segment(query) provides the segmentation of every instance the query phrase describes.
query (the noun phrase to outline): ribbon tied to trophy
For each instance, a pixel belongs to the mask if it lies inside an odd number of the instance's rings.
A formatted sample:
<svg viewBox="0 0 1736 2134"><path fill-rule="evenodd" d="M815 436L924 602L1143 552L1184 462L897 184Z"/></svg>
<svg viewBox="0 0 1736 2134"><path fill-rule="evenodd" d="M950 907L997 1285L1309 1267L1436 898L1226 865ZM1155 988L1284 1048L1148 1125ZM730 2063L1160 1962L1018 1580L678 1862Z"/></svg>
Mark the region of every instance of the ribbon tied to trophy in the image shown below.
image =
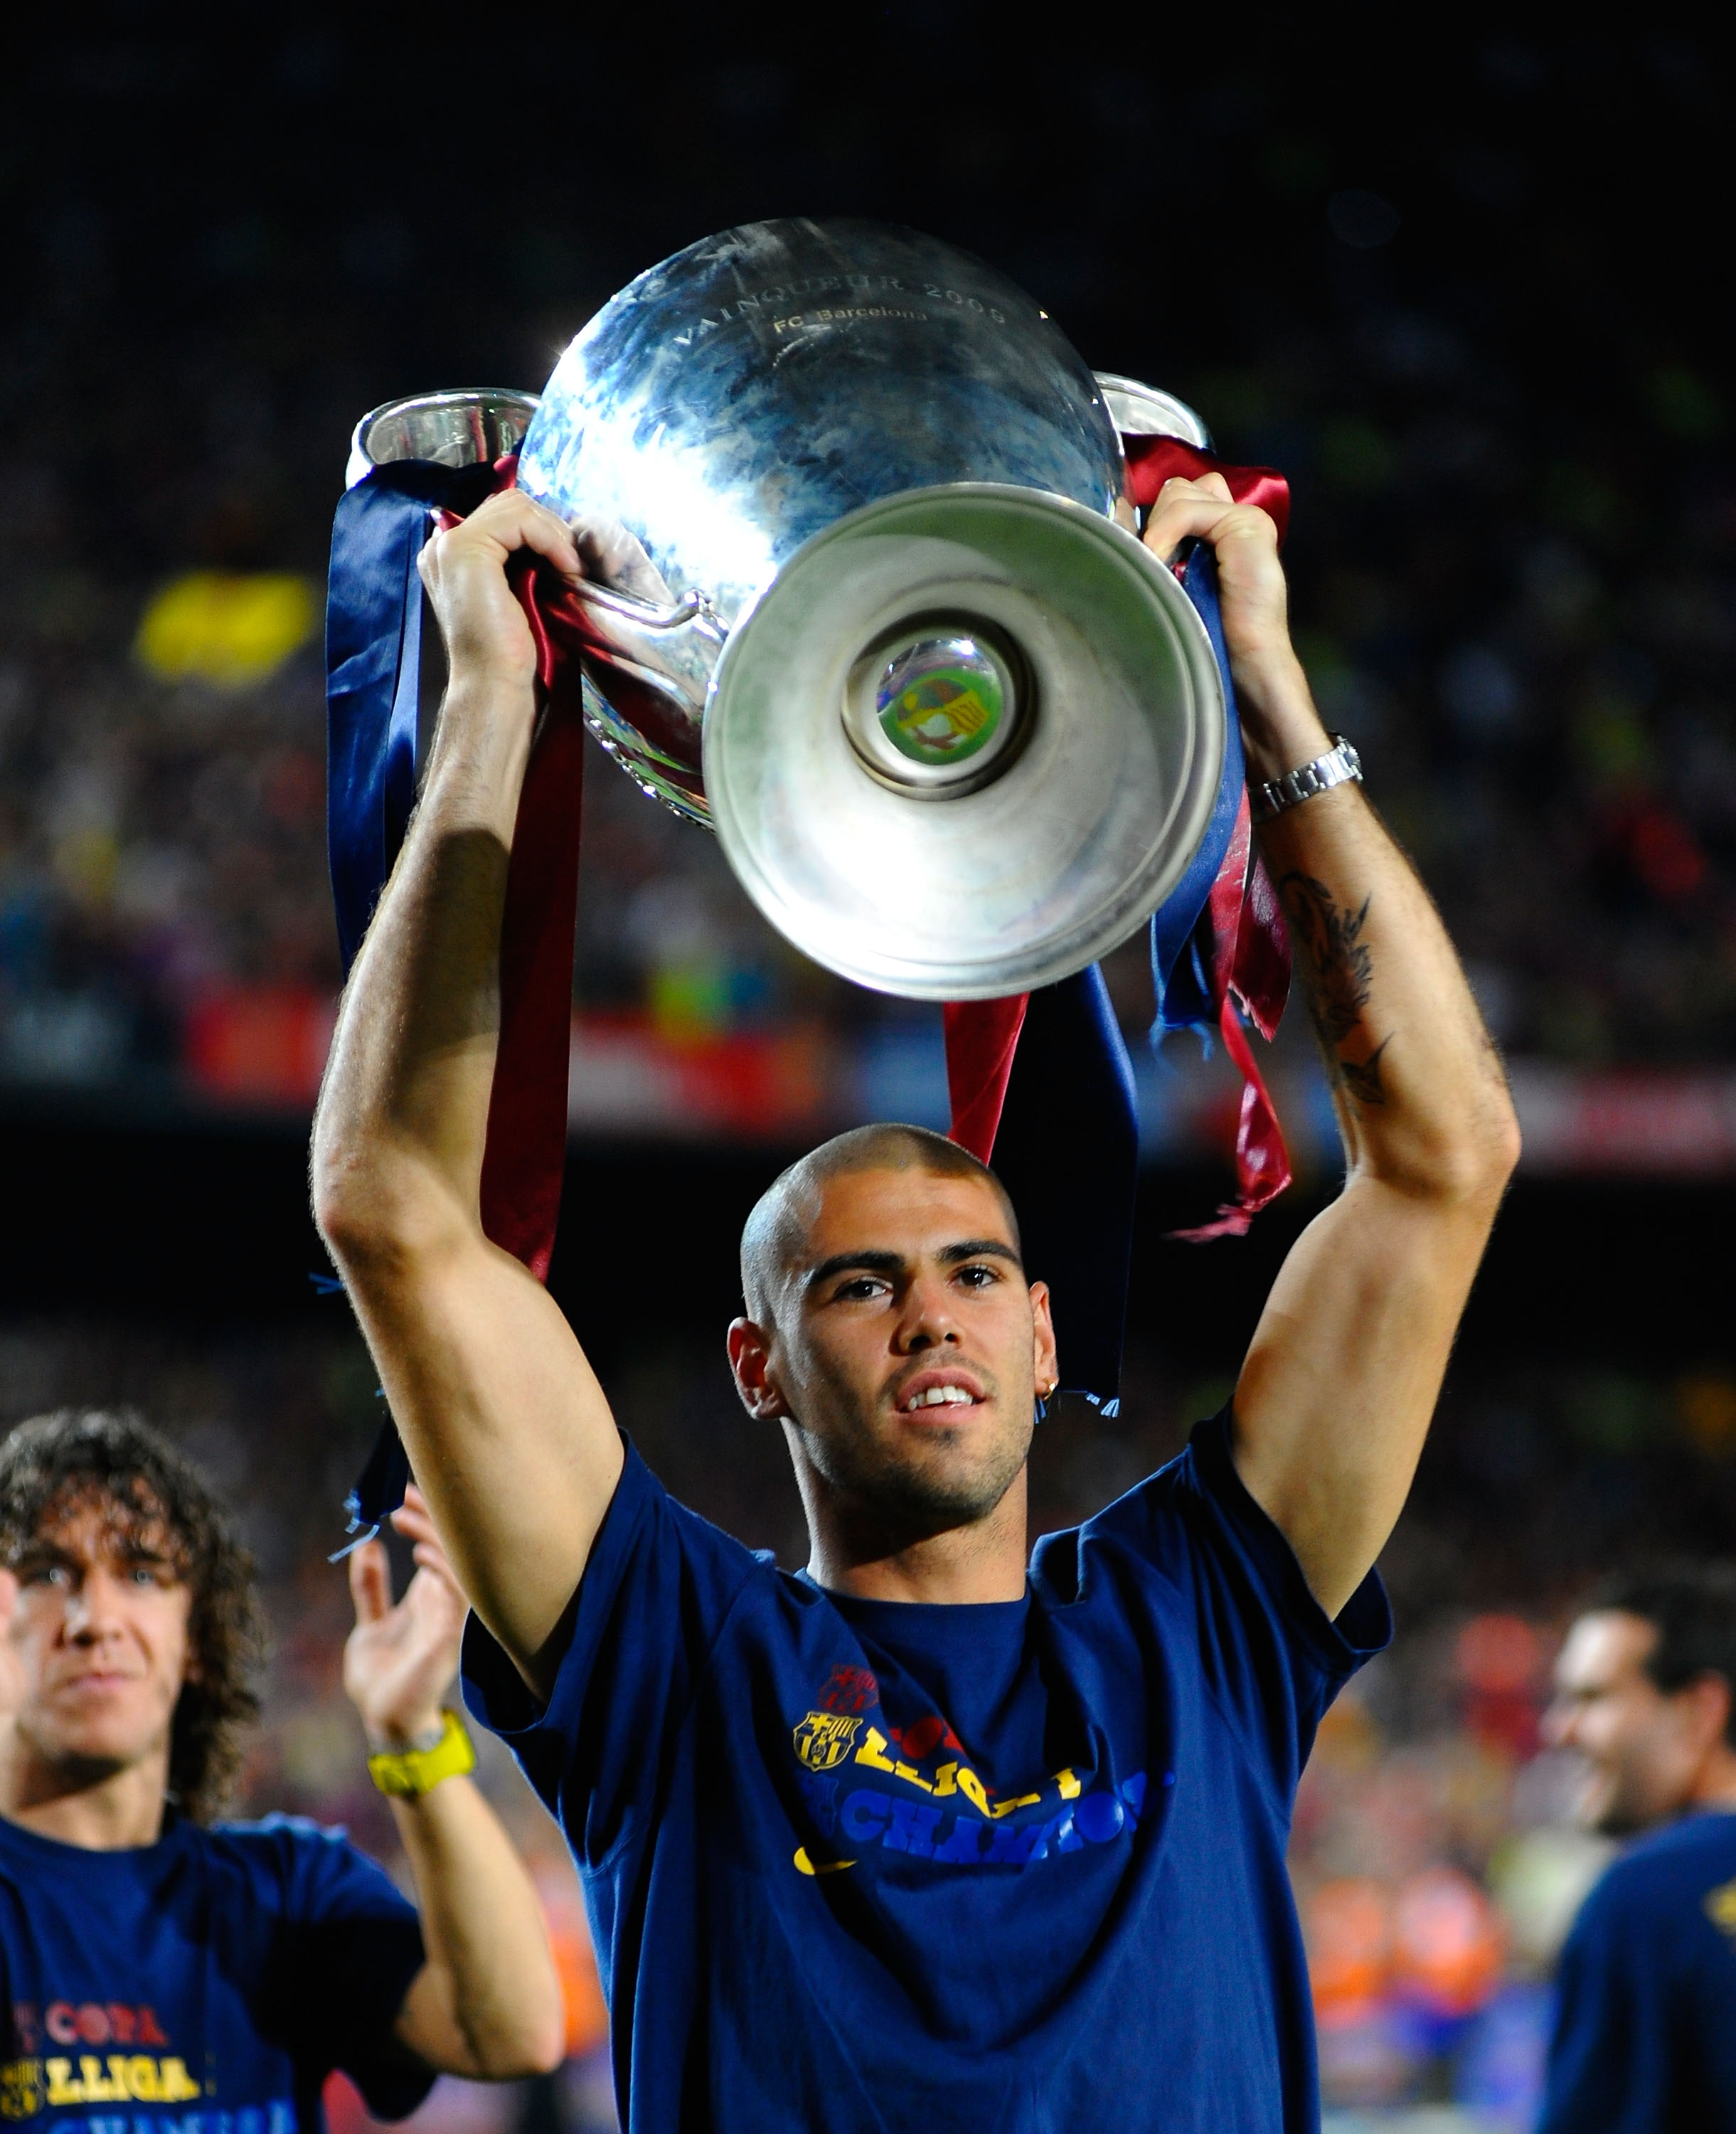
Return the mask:
<svg viewBox="0 0 1736 2134"><path fill-rule="evenodd" d="M1128 529L1171 477L1215 471L1285 529L1289 495L1281 476L1219 461L1191 409L1136 379L1092 374L1024 292L979 262L913 232L868 223L787 221L723 233L642 274L580 332L538 398L509 392L439 393L388 404L359 424L334 532L328 614L329 832L340 944L347 973L408 824L427 728L417 554L431 533L514 481L574 529L585 582L515 561L513 583L537 643L539 717L510 852L501 949L501 1021L480 1195L485 1232L547 1280L564 1169L584 732L588 729L649 796L715 831L746 894L793 946L854 983L942 1007L953 1138L996 1169L1019 1211L1027 1267L1049 1282L1065 1383L1116 1412L1139 1159L1133 1075L1099 959L1148 925L1158 1026L1218 1033L1242 1077L1233 1199L1190 1238L1235 1235L1290 1179L1282 1134L1245 1033L1275 1034L1290 975L1281 914L1252 845L1238 727L1208 546L1165 566ZM389 1426L350 1502L352 1531L374 1526L402 1497L406 1464Z"/></svg>

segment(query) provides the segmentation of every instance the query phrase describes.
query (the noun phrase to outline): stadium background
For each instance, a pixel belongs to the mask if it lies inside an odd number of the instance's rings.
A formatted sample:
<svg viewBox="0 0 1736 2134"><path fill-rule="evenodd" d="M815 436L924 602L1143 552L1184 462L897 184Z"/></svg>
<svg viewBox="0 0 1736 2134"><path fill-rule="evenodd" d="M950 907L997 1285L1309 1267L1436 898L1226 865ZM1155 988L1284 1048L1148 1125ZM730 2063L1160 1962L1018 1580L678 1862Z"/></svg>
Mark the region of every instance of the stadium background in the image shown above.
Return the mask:
<svg viewBox="0 0 1736 2134"><path fill-rule="evenodd" d="M134 1401L193 1447L241 1508L278 1633L247 1802L337 1818L390 1854L336 1669L346 1620L337 1510L379 1417L374 1378L305 1215L305 1140L337 978L324 857L319 614L324 547L352 423L383 398L440 384L541 384L564 341L634 272L706 231L771 213L857 213L908 220L986 255L1032 290L1093 363L1169 386L1200 407L1227 454L1282 466L1294 484L1293 609L1314 685L1444 909L1516 1078L1527 1154L1468 1319L1415 1498L1384 1560L1401 1631L1330 1718L1298 1808L1295 1867L1310 1946L1331 2122L1516 2129L1528 2122L1555 1947L1599 1855L1567 1822L1572 1777L1536 1736L1552 1647L1589 1578L1643 1552L1727 1548L1736 1493L1736 1354L1722 1277L1736 1133L1736 498L1728 322L1704 239L1729 203L1718 161L1732 105L1726 56L1652 12L1616 32L1479 26L1474 14L1337 31L1256 10L1228 22L1026 22L968 3L530 22L167 8L97 5L15 38L4 91L0 550L0 1423L68 1401ZM800 961L758 922L704 835L660 813L594 754L585 799L571 1173L553 1282L648 1457L678 1493L750 1541L798 1561L799 1514L779 1445L736 1412L721 1360L735 1229L756 1188L793 1148L865 1116L945 1120L935 1018L846 989ZM1165 1243L1221 1195L1235 1089L1189 1039L1149 1050L1150 983L1134 948L1109 973L1138 1068L1145 1161L1124 1420L1063 1403L1034 1456L1039 1523L1076 1520L1171 1452L1222 1395L1283 1246L1334 1182L1329 1113L1299 1015L1271 1064L1300 1182L1243 1243ZM559 1842L497 1755L488 1775L538 1865L571 1984L572 2062L553 2083L497 2092L442 2083L419 2120L431 2134L571 2134L610 2123L595 1984Z"/></svg>

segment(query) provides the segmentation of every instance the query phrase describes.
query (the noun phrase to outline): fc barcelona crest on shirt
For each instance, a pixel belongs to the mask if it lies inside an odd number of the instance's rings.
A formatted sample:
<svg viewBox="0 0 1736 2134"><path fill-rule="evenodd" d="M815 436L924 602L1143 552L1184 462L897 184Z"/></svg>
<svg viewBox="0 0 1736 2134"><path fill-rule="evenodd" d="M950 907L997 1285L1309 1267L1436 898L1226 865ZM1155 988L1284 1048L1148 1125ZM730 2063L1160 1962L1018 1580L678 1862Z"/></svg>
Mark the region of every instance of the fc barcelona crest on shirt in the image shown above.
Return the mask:
<svg viewBox="0 0 1736 2134"><path fill-rule="evenodd" d="M812 1710L793 1730L793 1743L797 1755L806 1766L817 1772L834 1769L846 1759L862 1721L856 1716Z"/></svg>

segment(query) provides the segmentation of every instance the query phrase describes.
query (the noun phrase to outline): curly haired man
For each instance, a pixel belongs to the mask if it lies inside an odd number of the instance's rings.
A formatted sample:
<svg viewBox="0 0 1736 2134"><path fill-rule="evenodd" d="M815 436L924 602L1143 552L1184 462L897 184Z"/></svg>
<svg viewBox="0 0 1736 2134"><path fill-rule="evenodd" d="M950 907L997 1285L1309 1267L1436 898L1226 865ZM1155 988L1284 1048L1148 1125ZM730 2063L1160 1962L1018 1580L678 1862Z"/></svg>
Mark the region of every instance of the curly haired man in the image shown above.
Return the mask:
<svg viewBox="0 0 1736 2134"><path fill-rule="evenodd" d="M249 1561L200 1474L162 1437L131 1416L67 1411L19 1425L0 1451L0 2021L10 2027L0 2068L0 2116L65 2134L308 2134L321 2127L321 2088L333 2067L349 2073L377 2116L398 2117L420 2103L436 2072L503 2078L549 2069L562 2053L561 1998L536 1896L505 1833L470 1779L468 1740L438 1700L455 1672L465 1607L418 1497L398 1516L419 1567L395 1606L383 1547L374 1542L350 1561L357 1624L345 1652L345 1682L375 1751L369 1769L388 1792L422 1905L419 1913L342 1834L281 1816L249 1825L215 1823L258 1707L249 1678L263 1642Z"/></svg>

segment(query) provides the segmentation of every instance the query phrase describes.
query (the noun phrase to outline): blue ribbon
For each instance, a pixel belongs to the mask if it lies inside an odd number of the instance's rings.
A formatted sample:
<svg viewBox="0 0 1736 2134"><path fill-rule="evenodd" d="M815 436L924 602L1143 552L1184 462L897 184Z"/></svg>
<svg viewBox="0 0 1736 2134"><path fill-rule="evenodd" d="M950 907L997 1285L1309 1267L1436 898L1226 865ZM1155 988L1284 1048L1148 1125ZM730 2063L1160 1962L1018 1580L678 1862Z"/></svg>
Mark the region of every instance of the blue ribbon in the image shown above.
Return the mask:
<svg viewBox="0 0 1736 2134"><path fill-rule="evenodd" d="M1139 1166L1138 1119L1131 1063L1097 964L1073 978L1031 993L993 1148L993 1165L1018 1210L1026 1269L1049 1283L1063 1381L1112 1417L1117 1411ZM1184 877L1151 920L1150 950L1160 1009L1154 1039L1167 1030L1214 1022L1208 976L1210 943L1200 938L1208 900L1235 828L1246 772L1219 607L1215 562L1209 547L1199 543L1189 559L1184 584L1211 638L1223 685L1228 727L1221 785L1204 837Z"/></svg>
<svg viewBox="0 0 1736 2134"><path fill-rule="evenodd" d="M328 737L328 850L343 968L347 976L403 838L417 787L422 594L416 560L431 531L431 511L439 506L465 514L495 486L497 477L486 465L455 469L426 461L399 461L376 468L344 495L335 514L326 616ZM410 1472L403 1444L389 1417L380 1432L363 1475L345 1503L352 1541L333 1557L335 1562L373 1536L403 1498Z"/></svg>
<svg viewBox="0 0 1736 2134"><path fill-rule="evenodd" d="M993 1166L1018 1212L1025 1266L1031 1277L1049 1281L1063 1382L1116 1413L1138 1174L1138 1124L1131 1066L1099 967L1096 965L1030 995L993 1149Z"/></svg>
<svg viewBox="0 0 1736 2134"><path fill-rule="evenodd" d="M1210 990L1211 941L1201 936L1208 899L1230 842L1241 805L1246 773L1237 705L1222 623L1215 558L1208 544L1198 543L1188 558L1183 587L1204 624L1216 657L1223 689L1227 721L1225 760L1218 796L1203 843L1181 881L1154 916L1151 925L1151 958L1158 1011L1152 1033L1155 1042L1170 1031L1190 1027L1208 1032L1215 1027L1217 1011Z"/></svg>
<svg viewBox="0 0 1736 2134"><path fill-rule="evenodd" d="M399 461L374 469L341 499L335 515L326 615L329 855L343 966L347 975L403 838L417 789L422 596L417 562L436 506L465 514L496 485L489 466L451 468L425 461Z"/></svg>

